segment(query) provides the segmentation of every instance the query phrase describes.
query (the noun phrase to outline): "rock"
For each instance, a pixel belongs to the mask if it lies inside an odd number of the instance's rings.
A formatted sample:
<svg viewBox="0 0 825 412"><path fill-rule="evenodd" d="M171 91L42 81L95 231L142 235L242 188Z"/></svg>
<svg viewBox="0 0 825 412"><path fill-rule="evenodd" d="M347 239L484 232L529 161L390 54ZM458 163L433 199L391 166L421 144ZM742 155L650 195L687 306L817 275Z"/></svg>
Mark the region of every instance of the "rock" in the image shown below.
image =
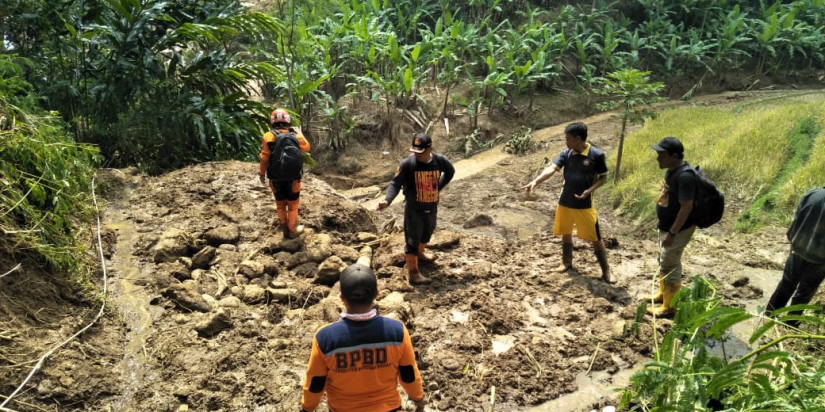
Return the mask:
<svg viewBox="0 0 825 412"><path fill-rule="evenodd" d="M249 279L253 279L261 277L264 275L264 265L259 262L251 260L246 260L240 263L239 272L244 275Z"/></svg>
<svg viewBox="0 0 825 412"><path fill-rule="evenodd" d="M312 262L308 262L298 266L294 268L295 276L299 277L310 278L314 277L318 270L319 264Z"/></svg>
<svg viewBox="0 0 825 412"><path fill-rule="evenodd" d="M314 279L313 283L331 286L335 284L339 280L341 271L347 266L341 259L336 256L332 256L319 265L318 270Z"/></svg>
<svg viewBox="0 0 825 412"><path fill-rule="evenodd" d="M337 256L343 261L349 264L353 263L357 260L359 256L359 252L355 249L351 247L338 244L334 244L336 245L332 245L332 253Z"/></svg>
<svg viewBox="0 0 825 412"><path fill-rule="evenodd" d="M158 268L158 272L160 272L172 277L178 280L184 281L192 278L190 272L183 263L178 260L170 263L161 263Z"/></svg>
<svg viewBox="0 0 825 412"><path fill-rule="evenodd" d="M599 297L595 297L588 300L585 306L585 310L590 313L608 313L613 312L613 306L609 301L604 298Z"/></svg>
<svg viewBox="0 0 825 412"><path fill-rule="evenodd" d="M375 268L380 269L386 267L392 266L399 267L403 267L406 263L406 259L405 255L403 251L398 251L398 252L387 254L383 254L376 257L373 261Z"/></svg>
<svg viewBox="0 0 825 412"><path fill-rule="evenodd" d="M228 313L225 309L221 308L214 312L209 314L194 327L200 337L211 337L233 326L232 320Z"/></svg>
<svg viewBox="0 0 825 412"><path fill-rule="evenodd" d="M266 297L266 290L262 287L258 285L251 284L244 286L242 296L242 301L251 304L255 304L260 303L265 301Z"/></svg>
<svg viewBox="0 0 825 412"><path fill-rule="evenodd" d="M297 292L297 290L293 288L283 288L279 289L271 288L267 288L266 291L269 295L273 301L281 303L286 303L290 301L290 297L295 295Z"/></svg>
<svg viewBox="0 0 825 412"><path fill-rule="evenodd" d="M184 256L179 258L176 262L177 262L183 265L187 270L191 270L192 268L192 259L189 257Z"/></svg>
<svg viewBox="0 0 825 412"><path fill-rule="evenodd" d="M272 280L269 285L271 288L278 289L283 289L287 288L287 283L283 281L278 281Z"/></svg>
<svg viewBox="0 0 825 412"><path fill-rule="evenodd" d="M285 239L280 242L279 246L279 251L284 251L290 253L295 253L301 251L304 245L302 240L299 238L294 239Z"/></svg>
<svg viewBox="0 0 825 412"><path fill-rule="evenodd" d="M233 251L237 251L238 247L236 245L232 244L226 244L226 243L218 246L219 251L220 250Z"/></svg>
<svg viewBox="0 0 825 412"><path fill-rule="evenodd" d="M196 393L197 389L194 385L190 384L185 384L176 388L172 392L173 396L180 398L187 398L192 395Z"/></svg>
<svg viewBox="0 0 825 412"><path fill-rule="evenodd" d="M208 268L209 264L215 256L216 252L215 248L211 246L205 246L192 257L192 268L204 269Z"/></svg>
<svg viewBox="0 0 825 412"><path fill-rule="evenodd" d="M394 291L376 303L378 308L381 313L388 313L397 311L404 307L405 303L404 299L404 295L400 292Z"/></svg>
<svg viewBox="0 0 825 412"><path fill-rule="evenodd" d="M190 274L192 280L198 281L199 280L204 276L206 275L207 271L203 269L194 269Z"/></svg>
<svg viewBox="0 0 825 412"><path fill-rule="evenodd" d="M208 294L202 294L202 297L207 304L209 305L210 309L211 310L215 310L214 309L219 306L217 304L217 300L212 296Z"/></svg>
<svg viewBox="0 0 825 412"><path fill-rule="evenodd" d="M236 244L240 238L240 229L235 225L229 225L208 230L204 235L204 239L212 246L218 246L222 244Z"/></svg>
<svg viewBox="0 0 825 412"><path fill-rule="evenodd" d="M171 285L161 294L173 302L178 306L186 310L204 312L208 312L211 310L208 304L203 298L196 281L188 280L181 283Z"/></svg>
<svg viewBox="0 0 825 412"><path fill-rule="evenodd" d="M378 269L374 271L378 279L386 279L391 278L394 276L406 276L406 273L401 273L406 271L402 268L394 266L385 266Z"/></svg>
<svg viewBox="0 0 825 412"><path fill-rule="evenodd" d="M453 247L460 243L460 236L458 233L446 231L440 231L436 230L431 240L428 244L428 248L441 250Z"/></svg>
<svg viewBox="0 0 825 412"><path fill-rule="evenodd" d="M750 280L748 277L744 276L738 278L731 283L732 286L737 288L742 287L748 285Z"/></svg>
<svg viewBox="0 0 825 412"><path fill-rule="evenodd" d="M287 265L288 263L292 258L292 254L284 251L281 251L274 254L273 258L277 264Z"/></svg>
<svg viewBox="0 0 825 412"><path fill-rule="evenodd" d="M378 237L376 234L368 232L360 232L357 234L357 238L360 243L368 243L374 241L378 239Z"/></svg>
<svg viewBox="0 0 825 412"><path fill-rule="evenodd" d="M627 321L619 319L613 322L611 330L612 335L614 338L618 338L624 336L627 326Z"/></svg>
<svg viewBox="0 0 825 412"><path fill-rule="evenodd" d="M372 199L379 195L383 190L378 186L369 186L367 187L358 187L353 189L340 191L343 196L355 202Z"/></svg>
<svg viewBox="0 0 825 412"><path fill-rule="evenodd" d="M217 303L217 307L230 308L236 308L240 307L241 303L240 298L233 296L229 296L219 300Z"/></svg>
<svg viewBox="0 0 825 412"><path fill-rule="evenodd" d="M305 252L297 252L290 256L289 260L286 262L287 268L291 269L296 267L309 261L308 256Z"/></svg>
<svg viewBox="0 0 825 412"><path fill-rule="evenodd" d="M332 249L332 242L331 238L328 234L322 233L310 238L306 245L306 252L310 261L317 263L321 263L333 254Z"/></svg>
<svg viewBox="0 0 825 412"><path fill-rule="evenodd" d="M263 272L268 275L275 277L280 274L280 265L275 259L270 256L266 255L259 255L255 260L259 262L264 266Z"/></svg>
<svg viewBox="0 0 825 412"><path fill-rule="evenodd" d="M269 349L278 350L278 351L283 350L287 348L289 343L289 340L280 338L275 338L277 339L272 339L267 342L267 346Z"/></svg>
<svg viewBox="0 0 825 412"><path fill-rule="evenodd" d="M180 229L175 228L171 228L166 230L156 244L152 248L151 252L154 262L158 263L163 262L172 262L187 254L191 243L191 238L187 233Z"/></svg>
<svg viewBox="0 0 825 412"><path fill-rule="evenodd" d="M493 219L489 215L483 214L476 214L462 225L465 228L471 228L483 226L490 226L494 224Z"/></svg>
<svg viewBox="0 0 825 412"><path fill-rule="evenodd" d="M398 291L394 291L379 301L377 305L381 313L405 323L413 317L413 312L412 307L409 302L404 302L404 295Z"/></svg>
<svg viewBox="0 0 825 412"><path fill-rule="evenodd" d="M453 371L457 370L461 367L461 363L454 359L450 358L446 358L442 360L441 364L444 369L449 371Z"/></svg>
<svg viewBox="0 0 825 412"><path fill-rule="evenodd" d="M469 268L469 273L476 277L480 279L484 279L489 278L492 273L493 266L491 262L483 261L474 264Z"/></svg>

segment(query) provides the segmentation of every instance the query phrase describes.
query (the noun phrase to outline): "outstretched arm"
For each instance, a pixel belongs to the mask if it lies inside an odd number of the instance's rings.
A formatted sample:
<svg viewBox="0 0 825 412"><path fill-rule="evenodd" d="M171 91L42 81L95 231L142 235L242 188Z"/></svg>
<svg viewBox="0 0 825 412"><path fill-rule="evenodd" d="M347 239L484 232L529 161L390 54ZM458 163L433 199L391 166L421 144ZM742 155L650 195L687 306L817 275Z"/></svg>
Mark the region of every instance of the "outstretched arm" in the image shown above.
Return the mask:
<svg viewBox="0 0 825 412"><path fill-rule="evenodd" d="M553 163L542 171L536 178L526 185L522 186L521 190L523 190L528 194L540 183L541 183L548 179L560 169L555 163Z"/></svg>

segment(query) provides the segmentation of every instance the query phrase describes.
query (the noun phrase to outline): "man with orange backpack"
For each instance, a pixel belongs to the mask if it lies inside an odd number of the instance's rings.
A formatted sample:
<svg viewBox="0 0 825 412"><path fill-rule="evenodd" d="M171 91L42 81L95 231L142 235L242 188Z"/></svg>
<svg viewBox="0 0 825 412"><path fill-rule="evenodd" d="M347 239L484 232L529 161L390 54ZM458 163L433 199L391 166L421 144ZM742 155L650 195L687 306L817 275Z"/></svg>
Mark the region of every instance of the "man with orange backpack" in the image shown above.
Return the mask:
<svg viewBox="0 0 825 412"><path fill-rule="evenodd" d="M299 199L303 169L303 153L310 151L310 144L299 129L293 128L290 114L284 108L277 108L270 115L271 130L263 135L258 175L261 183L265 184L268 177L270 188L274 195L279 221L285 237L294 238L300 235L303 231L303 226L298 224Z"/></svg>

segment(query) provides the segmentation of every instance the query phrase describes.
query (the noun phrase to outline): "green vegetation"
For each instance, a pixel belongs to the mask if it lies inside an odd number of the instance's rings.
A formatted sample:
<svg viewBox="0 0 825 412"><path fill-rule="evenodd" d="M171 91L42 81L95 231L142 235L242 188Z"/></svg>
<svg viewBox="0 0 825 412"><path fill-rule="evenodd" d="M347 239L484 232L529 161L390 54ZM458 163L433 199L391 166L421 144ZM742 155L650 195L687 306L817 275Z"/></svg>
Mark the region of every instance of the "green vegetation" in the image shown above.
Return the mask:
<svg viewBox="0 0 825 412"><path fill-rule="evenodd" d="M499 112L515 118L532 111L533 95L568 87L589 94L604 76L630 68L651 73L652 80L693 84L687 97L707 85L731 84L731 75L753 78L738 87L751 87L767 75L805 75L823 67L825 3L820 0L800 0L782 3L705 1L573 2L547 10L529 1L506 0L393 2L386 0L313 0L273 2L271 10L253 11L233 0L181 1L92 0L57 4L36 0L9 3L0 17L0 35L7 40L0 47L0 53L14 53L34 63L18 74L33 85L32 93L71 124L76 141L97 144L110 165L134 165L156 172L206 160L252 159L272 105L287 106L298 114L306 134L336 153L343 150L359 119L352 103L372 99L385 110L382 128L394 138L404 110L423 109L428 117L451 116L461 109L476 129L479 115ZM424 92L430 93L438 85L438 108L422 106ZM248 98L259 94L263 101Z"/></svg>
<svg viewBox="0 0 825 412"><path fill-rule="evenodd" d="M700 165L725 193L729 204L755 205L747 213L748 219L758 222L770 221L782 225L788 225L798 199L809 189L825 185L825 178L821 173L823 162L805 148L812 146L814 151L821 150L825 140L821 131L825 96L818 94L808 100L786 99L773 99L732 111L718 108L696 107L682 107L663 110L655 120L648 121L642 129L630 136L625 152L625 178L614 185L608 198L620 212L638 221L653 219L656 199L664 172L656 167L655 154L649 147L665 136L676 136L685 144L686 161L695 166ZM768 210L761 206L759 199L771 192L775 208ZM726 213L736 213L736 208L728 207ZM740 230L749 230L753 225L742 225Z"/></svg>
<svg viewBox="0 0 825 412"><path fill-rule="evenodd" d="M508 153L519 155L525 155L533 152L538 148L538 144L533 139L532 130L528 128L522 127L519 131L515 132L505 144L503 150Z"/></svg>
<svg viewBox="0 0 825 412"><path fill-rule="evenodd" d="M689 288L682 289L676 296L677 313L672 326L662 338L653 360L632 376L630 387L623 391L620 409L635 410L681 411L694 410L819 410L825 401L825 363L817 356L794 354L783 349L783 342L792 341L825 342L825 336L818 332L825 324L823 317L789 314L793 310L818 307L810 305L798 305L777 311L775 320L763 317L753 329L749 343L762 342L761 346L749 353L731 360L711 354L707 342L724 347L726 340L731 339L727 331L733 326L755 318L743 309L723 306L712 284L700 277L694 277ZM783 326L788 320L800 320L800 329Z"/></svg>
<svg viewBox="0 0 825 412"><path fill-rule="evenodd" d="M0 123L0 233L0 251L19 260L27 259L50 269L79 275L87 240L80 237L93 212L90 189L90 181L98 165L99 151L91 145L75 143L60 119L31 107L31 101L27 97L17 98L20 93L30 87L7 76L22 67L8 59L0 62Z"/></svg>
<svg viewBox="0 0 825 412"><path fill-rule="evenodd" d="M628 122L641 125L646 117L653 117L655 113L648 108L651 104L664 99L656 96L665 87L663 82L649 82L650 72L644 72L634 69L627 69L608 74L607 78L600 80L601 87L596 89L596 93L608 96L611 100L598 104L598 109L607 111L619 108L619 116L622 123L619 138L616 165L614 172L614 182L618 181L621 175L620 171L623 148Z"/></svg>
<svg viewBox="0 0 825 412"><path fill-rule="evenodd" d="M762 223L768 223L769 221L786 222L790 220L789 212L793 212L794 204L787 205L783 208L777 204L778 188L783 186L800 166L808 160L813 142L821 128L813 117L802 117L795 128L789 133L787 145L790 151L788 159L782 167L771 188L753 202L748 209L742 212L737 218L734 228L739 231L748 231L757 227Z"/></svg>

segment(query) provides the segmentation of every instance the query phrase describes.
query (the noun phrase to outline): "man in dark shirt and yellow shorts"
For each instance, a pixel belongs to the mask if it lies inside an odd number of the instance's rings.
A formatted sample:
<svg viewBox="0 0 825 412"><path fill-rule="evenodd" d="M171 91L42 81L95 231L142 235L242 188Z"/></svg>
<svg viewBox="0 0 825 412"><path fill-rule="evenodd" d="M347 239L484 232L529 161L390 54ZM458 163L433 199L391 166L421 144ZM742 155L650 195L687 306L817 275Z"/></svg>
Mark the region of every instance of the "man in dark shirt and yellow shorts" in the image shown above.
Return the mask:
<svg viewBox="0 0 825 412"><path fill-rule="evenodd" d="M592 242L596 258L599 263L604 281L612 283L605 247L600 233L596 210L592 203L592 193L604 183L608 172L604 152L586 142L587 138L587 126L579 121L568 125L565 129L565 138L568 149L562 151L553 163L542 171L540 175L522 188L529 194L535 186L549 178L558 171L563 169L564 184L555 215L554 234L562 237L562 246L563 250L562 263L558 270L565 271L572 268L573 252L572 234L574 225L578 237Z"/></svg>

